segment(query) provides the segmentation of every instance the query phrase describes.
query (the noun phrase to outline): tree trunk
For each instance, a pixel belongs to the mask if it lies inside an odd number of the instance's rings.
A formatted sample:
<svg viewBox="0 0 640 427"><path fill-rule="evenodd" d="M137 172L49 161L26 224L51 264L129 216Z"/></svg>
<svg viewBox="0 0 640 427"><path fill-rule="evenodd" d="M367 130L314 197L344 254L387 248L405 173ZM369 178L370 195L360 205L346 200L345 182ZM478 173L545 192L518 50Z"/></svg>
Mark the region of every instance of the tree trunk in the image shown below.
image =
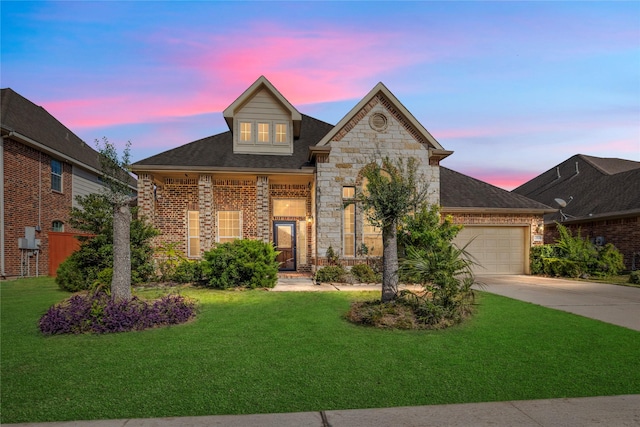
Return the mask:
<svg viewBox="0 0 640 427"><path fill-rule="evenodd" d="M131 212L128 204L115 206L114 212L113 229L113 273L111 287L112 300L129 300L132 298L131 289L131 275L130 236Z"/></svg>
<svg viewBox="0 0 640 427"><path fill-rule="evenodd" d="M397 241L397 230L396 223L394 220L391 225L383 227L383 266L382 289L382 302L386 302L394 300L396 298L398 290L398 264Z"/></svg>

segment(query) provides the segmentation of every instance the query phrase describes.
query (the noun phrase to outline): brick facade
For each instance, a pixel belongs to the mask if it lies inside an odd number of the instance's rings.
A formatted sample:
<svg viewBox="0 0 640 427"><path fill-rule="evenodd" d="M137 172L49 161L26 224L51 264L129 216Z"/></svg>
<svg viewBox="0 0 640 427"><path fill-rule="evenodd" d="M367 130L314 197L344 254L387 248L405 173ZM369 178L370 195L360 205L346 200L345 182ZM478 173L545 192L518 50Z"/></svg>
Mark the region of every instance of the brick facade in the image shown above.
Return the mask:
<svg viewBox="0 0 640 427"><path fill-rule="evenodd" d="M451 215L453 219L454 224L465 225L510 226L508 225L519 226L527 226L530 230L530 241L532 245L543 245L542 238L544 232L543 215L508 213L471 213L447 212L446 208L442 208L440 212L444 215Z"/></svg>
<svg viewBox="0 0 640 427"><path fill-rule="evenodd" d="M635 265L635 269L640 269L640 215L635 217L621 218L570 224L563 223L575 236L579 230L582 237L592 239L599 237L604 237L604 243L611 243L623 254L625 267L626 269L630 270L634 267L633 260L634 253L636 254ZM545 228L545 233L544 237L545 243L550 244L555 243L559 236L557 229L555 224L547 224Z"/></svg>
<svg viewBox="0 0 640 427"><path fill-rule="evenodd" d="M48 236L54 221L63 221L65 231L73 231L68 223L70 209L72 205L72 165L63 162L62 185L62 192L51 190L51 156L9 138L3 141L4 183L4 195L5 233L4 237L5 273L6 277L15 277L28 272L30 276L48 274L49 252L49 241ZM18 239L25 236L25 227L35 227L40 225L41 231L36 233L36 239L40 239L41 244L38 256L21 257L21 251L18 247ZM21 266L21 259L25 260Z"/></svg>
<svg viewBox="0 0 640 427"><path fill-rule="evenodd" d="M311 261L313 257L313 223L306 220L312 216L312 191L310 185L296 184L270 184L270 176L262 175L239 179L231 175L200 175L196 178L177 178L161 177L143 173L138 176L138 203L142 213L161 233L154 242L155 246L167 243L177 243L180 251L187 253L187 211L194 210L199 211L201 255L216 245L218 211L242 211L242 237L246 239L257 239L273 243L273 221L291 221L297 224L296 230L300 237L297 242L298 258L298 271L311 271ZM273 198L287 198L306 199L307 214L303 217L274 217L273 212Z"/></svg>

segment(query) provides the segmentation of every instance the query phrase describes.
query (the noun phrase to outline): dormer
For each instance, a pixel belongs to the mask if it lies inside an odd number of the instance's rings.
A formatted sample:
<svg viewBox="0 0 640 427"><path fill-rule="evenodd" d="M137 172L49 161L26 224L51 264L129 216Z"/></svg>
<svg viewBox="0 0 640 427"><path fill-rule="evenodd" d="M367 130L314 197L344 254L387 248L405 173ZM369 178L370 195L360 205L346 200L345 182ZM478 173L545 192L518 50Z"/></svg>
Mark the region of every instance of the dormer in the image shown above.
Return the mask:
<svg viewBox="0 0 640 427"><path fill-rule="evenodd" d="M233 149L234 153L277 155L291 155L293 151L293 139L299 137L302 116L263 75L222 112L233 137Z"/></svg>

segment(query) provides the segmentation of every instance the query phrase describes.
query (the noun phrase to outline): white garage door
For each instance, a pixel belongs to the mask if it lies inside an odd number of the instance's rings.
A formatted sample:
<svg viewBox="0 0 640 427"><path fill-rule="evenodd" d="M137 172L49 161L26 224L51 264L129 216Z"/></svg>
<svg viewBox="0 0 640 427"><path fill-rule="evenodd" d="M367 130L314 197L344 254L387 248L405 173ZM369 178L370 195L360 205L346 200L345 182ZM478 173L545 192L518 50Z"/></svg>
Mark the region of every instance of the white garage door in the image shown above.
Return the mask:
<svg viewBox="0 0 640 427"><path fill-rule="evenodd" d="M479 265L473 268L475 274L525 274L525 233L526 227L512 227L486 226L480 227L467 226L459 233L454 242L459 247L463 246L475 237L466 249L474 258Z"/></svg>

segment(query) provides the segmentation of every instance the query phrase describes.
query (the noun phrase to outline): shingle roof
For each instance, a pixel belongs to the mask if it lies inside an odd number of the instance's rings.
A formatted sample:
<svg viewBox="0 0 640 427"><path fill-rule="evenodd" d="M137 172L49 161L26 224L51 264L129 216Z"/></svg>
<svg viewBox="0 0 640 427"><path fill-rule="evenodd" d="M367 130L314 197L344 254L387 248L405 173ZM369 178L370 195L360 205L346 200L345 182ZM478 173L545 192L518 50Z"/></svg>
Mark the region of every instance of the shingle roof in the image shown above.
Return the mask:
<svg viewBox="0 0 640 427"><path fill-rule="evenodd" d="M300 138L294 140L293 154L288 156L280 155L267 155L237 154L233 153L233 146L232 135L229 131L192 142L139 161L133 164L134 170L142 170L161 166L173 169L216 168L269 169L299 169L305 166L310 166L308 159L310 146L314 146L333 126L327 123L302 114L302 118Z"/></svg>
<svg viewBox="0 0 640 427"><path fill-rule="evenodd" d="M569 219L583 219L622 215L640 211L640 163L624 159L602 158L577 154L513 190L512 191L557 208L556 197L568 202L566 207L562 209L565 214L569 215ZM561 216L559 212L554 214L545 215L545 221L561 221Z"/></svg>
<svg viewBox="0 0 640 427"><path fill-rule="evenodd" d="M0 124L5 131L11 131L28 138L47 147L53 151L64 155L75 160L80 164L101 172L101 165L98 152L83 141L42 107L36 105L10 88L0 89ZM135 181L133 177L129 177L129 183L135 186Z"/></svg>
<svg viewBox="0 0 640 427"><path fill-rule="evenodd" d="M515 194L487 183L454 171L445 167L440 166L440 202L443 208L470 208L493 209L532 210L533 211L548 211L552 209L548 206L518 194Z"/></svg>

